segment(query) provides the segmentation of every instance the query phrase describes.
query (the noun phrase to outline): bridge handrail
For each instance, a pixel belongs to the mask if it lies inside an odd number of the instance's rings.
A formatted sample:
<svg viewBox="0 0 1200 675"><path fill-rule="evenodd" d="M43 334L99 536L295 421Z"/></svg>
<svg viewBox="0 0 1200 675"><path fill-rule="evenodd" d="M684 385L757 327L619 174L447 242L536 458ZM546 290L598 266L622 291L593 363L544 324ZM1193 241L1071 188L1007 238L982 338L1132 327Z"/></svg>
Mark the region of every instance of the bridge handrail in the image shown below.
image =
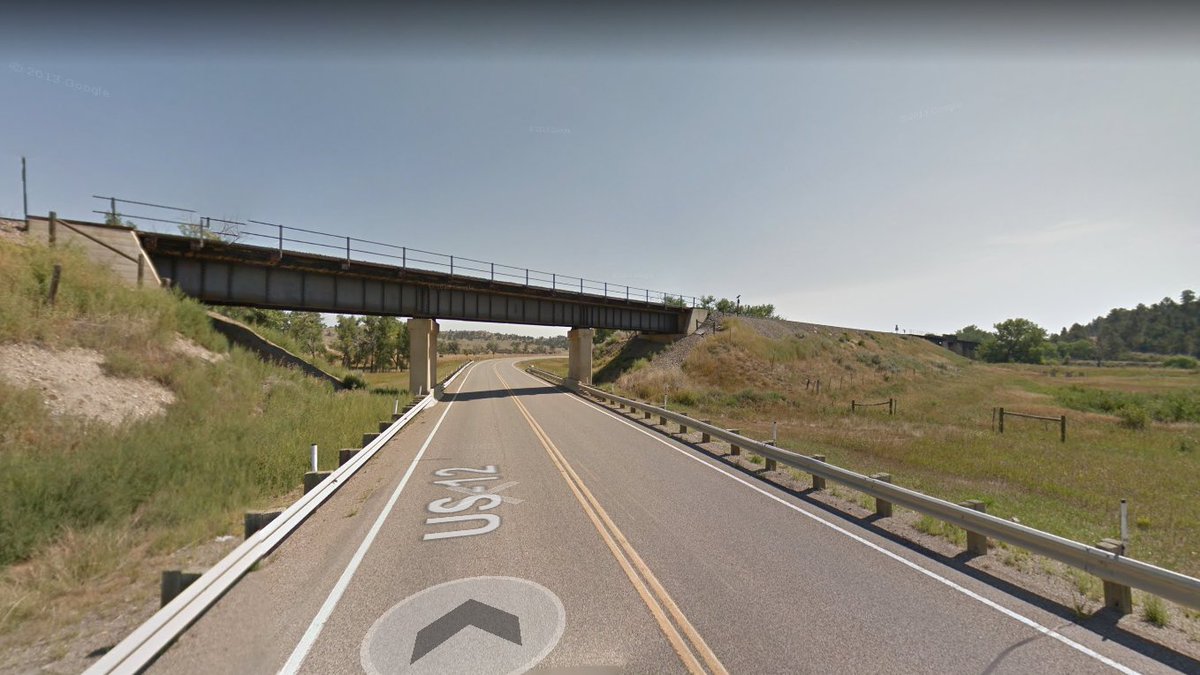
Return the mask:
<svg viewBox="0 0 1200 675"><path fill-rule="evenodd" d="M1110 552L876 479L734 433L676 412L613 394L591 386L578 383L540 369L529 367L527 371L547 381L601 400L611 400L683 425L739 447L754 454L846 486L869 496L899 505L958 527L1024 548L1092 574L1102 579L1146 591L1172 602L1200 609L1200 580L1120 554Z"/></svg>
<svg viewBox="0 0 1200 675"><path fill-rule="evenodd" d="M399 260L402 267L408 268L412 262L426 265L455 274L464 270L477 273L463 275L496 281L497 276L556 291L669 306L680 303L695 308L698 296L667 292L602 281L425 250L366 239L258 220L235 220L197 215L194 210L108 196L92 195L97 199L104 200L109 208L93 212L115 219L120 218L194 227L198 238L204 238L207 225L214 222L231 226L236 230L226 234L235 239L243 236L259 238L273 242L282 253L287 243L341 252L350 260L353 254ZM118 209L118 204L128 204L172 211L178 214L188 214L177 219L123 212ZM328 242L284 235L299 233L330 238ZM386 248L401 254L355 247L354 243ZM271 228L270 232L256 231L252 226ZM411 253L435 258L412 257Z"/></svg>

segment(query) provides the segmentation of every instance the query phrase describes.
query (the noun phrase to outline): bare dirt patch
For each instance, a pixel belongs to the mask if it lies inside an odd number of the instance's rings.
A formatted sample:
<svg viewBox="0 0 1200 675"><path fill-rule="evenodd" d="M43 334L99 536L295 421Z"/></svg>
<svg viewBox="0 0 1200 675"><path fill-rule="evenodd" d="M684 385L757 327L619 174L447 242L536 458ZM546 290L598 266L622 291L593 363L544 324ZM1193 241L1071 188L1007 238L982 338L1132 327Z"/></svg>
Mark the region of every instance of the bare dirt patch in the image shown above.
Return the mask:
<svg viewBox="0 0 1200 675"><path fill-rule="evenodd" d="M180 355L192 358L196 358L214 364L224 360L228 356L225 354L219 354L211 351L181 335L177 335L175 340L171 345L171 350Z"/></svg>
<svg viewBox="0 0 1200 675"><path fill-rule="evenodd" d="M110 376L102 371L103 355L93 350L76 348L59 351L31 344L0 345L0 377L19 387L36 389L41 393L45 404L54 414L81 416L115 426L161 414L175 399L172 391L149 379L127 379Z"/></svg>
<svg viewBox="0 0 1200 675"><path fill-rule="evenodd" d="M0 239L10 240L19 243L25 243L25 238L23 230L24 222L19 220L0 218Z"/></svg>

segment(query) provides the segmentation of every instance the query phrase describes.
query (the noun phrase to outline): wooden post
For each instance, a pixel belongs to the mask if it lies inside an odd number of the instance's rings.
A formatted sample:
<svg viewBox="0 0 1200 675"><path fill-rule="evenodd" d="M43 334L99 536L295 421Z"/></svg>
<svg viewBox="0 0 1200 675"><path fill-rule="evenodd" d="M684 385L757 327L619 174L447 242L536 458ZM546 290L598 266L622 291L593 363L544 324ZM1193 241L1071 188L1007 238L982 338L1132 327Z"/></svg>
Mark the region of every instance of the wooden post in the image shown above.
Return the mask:
<svg viewBox="0 0 1200 675"><path fill-rule="evenodd" d="M893 398L889 398L889 415L894 415L895 409L895 401Z"/></svg>
<svg viewBox="0 0 1200 675"><path fill-rule="evenodd" d="M48 243L50 247L54 247L56 244L57 218L56 212L51 211L49 215L48 228Z"/></svg>
<svg viewBox="0 0 1200 675"><path fill-rule="evenodd" d="M1133 610L1132 591L1131 587L1107 580L1102 579L1103 585L1104 603L1106 608L1112 609L1123 615L1131 614ZM1111 539L1105 539L1098 543L1097 547L1109 553L1120 556L1125 554L1124 546L1121 542Z"/></svg>
<svg viewBox="0 0 1200 675"><path fill-rule="evenodd" d="M822 490L826 488L826 482L825 478L814 474L810 474L813 490ZM822 454L817 454L810 456L815 460L822 462L826 462L826 456Z"/></svg>
<svg viewBox="0 0 1200 675"><path fill-rule="evenodd" d="M709 443L711 440L710 434L705 431L701 431L701 443ZM702 424L711 424L711 420L700 420Z"/></svg>
<svg viewBox="0 0 1200 675"><path fill-rule="evenodd" d="M668 419L664 416L660 416L660 420L659 424L665 427L668 423Z"/></svg>
<svg viewBox="0 0 1200 675"><path fill-rule="evenodd" d="M1061 428L1061 442L1065 443L1067 431L1066 432L1067 424L1067 419L1065 415L1062 415L1060 420Z"/></svg>
<svg viewBox="0 0 1200 675"><path fill-rule="evenodd" d="M851 409L852 413L855 412L856 408L856 401L852 399L851 405Z"/></svg>
<svg viewBox="0 0 1200 675"><path fill-rule="evenodd" d="M143 286L145 265L145 256L139 252L137 260L137 285L140 289Z"/></svg>
<svg viewBox="0 0 1200 675"><path fill-rule="evenodd" d="M1004 408L999 406L998 411L999 427L998 425L999 433L1004 434Z"/></svg>
<svg viewBox="0 0 1200 675"><path fill-rule="evenodd" d="M875 500L876 504L875 509L876 516L881 517L891 517L893 514L893 507L892 503L883 499L877 497ZM892 483L892 476L888 473L876 473L870 477L874 479L883 482L888 483Z"/></svg>
<svg viewBox="0 0 1200 675"><path fill-rule="evenodd" d="M740 455L741 451L740 447L738 445L731 443L730 448L730 454L735 456ZM740 429L727 429L727 431L733 434L740 434Z"/></svg>
<svg viewBox="0 0 1200 675"><path fill-rule="evenodd" d="M967 551L974 555L986 555L988 548L988 541L986 536L966 529L967 539ZM966 500L959 505L981 512L986 512L986 505L982 502L978 500Z"/></svg>
<svg viewBox="0 0 1200 675"><path fill-rule="evenodd" d="M48 297L48 301L51 306L55 305L61 274L62 265L56 263L53 267Z"/></svg>
<svg viewBox="0 0 1200 675"><path fill-rule="evenodd" d="M777 471L777 461L768 457L764 457L764 462L766 471ZM775 440L770 440L765 442L766 445L773 446L777 445Z"/></svg>

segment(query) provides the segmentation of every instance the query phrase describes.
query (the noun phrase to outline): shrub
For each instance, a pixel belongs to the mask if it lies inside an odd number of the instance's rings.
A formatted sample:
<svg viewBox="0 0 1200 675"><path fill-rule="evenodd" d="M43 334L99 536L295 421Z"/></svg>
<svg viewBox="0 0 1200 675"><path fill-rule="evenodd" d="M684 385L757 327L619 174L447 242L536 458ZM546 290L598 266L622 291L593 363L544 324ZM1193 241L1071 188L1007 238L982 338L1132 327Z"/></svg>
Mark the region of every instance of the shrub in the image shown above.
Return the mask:
<svg viewBox="0 0 1200 675"><path fill-rule="evenodd" d="M1189 356L1174 356L1163 361L1163 366L1166 367L1193 370L1200 368L1200 361Z"/></svg>
<svg viewBox="0 0 1200 675"><path fill-rule="evenodd" d="M1138 405L1129 405L1120 409L1116 413L1120 421L1121 426L1131 429L1144 429L1149 421L1149 415L1145 409Z"/></svg>
<svg viewBox="0 0 1200 675"><path fill-rule="evenodd" d="M357 389L366 388L368 384L365 378L359 373L350 373L343 378L342 381L343 385L349 389Z"/></svg>

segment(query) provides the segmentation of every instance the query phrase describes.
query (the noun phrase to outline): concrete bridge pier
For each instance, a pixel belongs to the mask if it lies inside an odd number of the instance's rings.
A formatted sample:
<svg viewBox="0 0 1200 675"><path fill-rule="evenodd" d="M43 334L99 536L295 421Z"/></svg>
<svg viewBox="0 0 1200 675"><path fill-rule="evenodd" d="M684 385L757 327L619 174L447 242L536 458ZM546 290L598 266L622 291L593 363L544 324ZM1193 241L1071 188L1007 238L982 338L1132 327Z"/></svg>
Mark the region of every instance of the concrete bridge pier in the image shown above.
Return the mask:
<svg viewBox="0 0 1200 675"><path fill-rule="evenodd" d="M568 379L579 383L591 385L592 381L592 352L594 329L588 328L574 328L568 332L569 349L568 370Z"/></svg>
<svg viewBox="0 0 1200 675"><path fill-rule="evenodd" d="M410 384L409 391L414 396L422 396L430 393L437 380L437 339L440 328L436 320L412 318L407 321L410 347Z"/></svg>

